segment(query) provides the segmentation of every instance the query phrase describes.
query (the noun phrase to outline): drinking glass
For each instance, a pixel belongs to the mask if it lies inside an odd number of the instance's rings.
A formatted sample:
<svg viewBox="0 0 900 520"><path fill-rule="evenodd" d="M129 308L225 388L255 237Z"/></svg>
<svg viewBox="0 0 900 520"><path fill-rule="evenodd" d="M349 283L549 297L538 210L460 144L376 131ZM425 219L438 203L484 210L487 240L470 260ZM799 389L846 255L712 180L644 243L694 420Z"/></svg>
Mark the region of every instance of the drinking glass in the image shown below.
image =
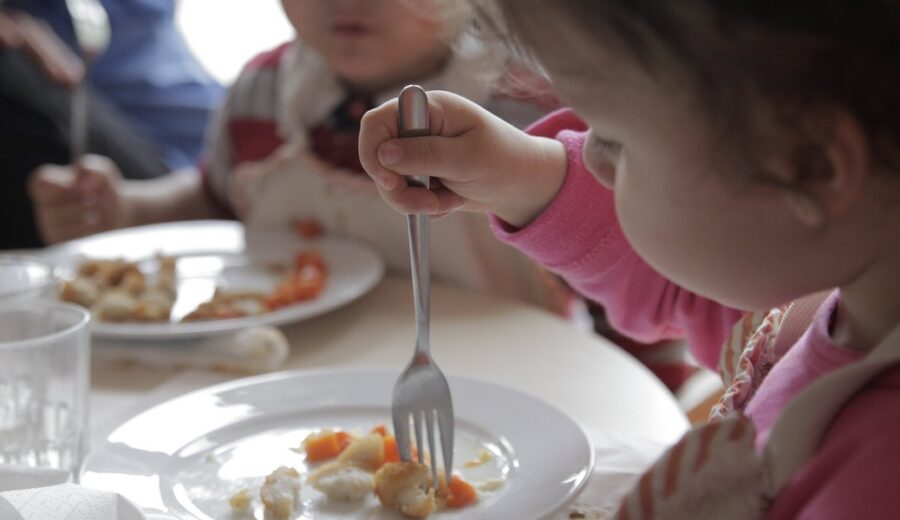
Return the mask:
<svg viewBox="0 0 900 520"><path fill-rule="evenodd" d="M35 299L11 306L0 306L0 465L23 466L64 470L74 476L86 451L87 434L89 371L89 312L81 307L60 302Z"/></svg>
<svg viewBox="0 0 900 520"><path fill-rule="evenodd" d="M47 300L56 299L60 278L57 270L52 264L36 258L19 255L0 255L0 307L14 306L33 299L43 299Z"/></svg>

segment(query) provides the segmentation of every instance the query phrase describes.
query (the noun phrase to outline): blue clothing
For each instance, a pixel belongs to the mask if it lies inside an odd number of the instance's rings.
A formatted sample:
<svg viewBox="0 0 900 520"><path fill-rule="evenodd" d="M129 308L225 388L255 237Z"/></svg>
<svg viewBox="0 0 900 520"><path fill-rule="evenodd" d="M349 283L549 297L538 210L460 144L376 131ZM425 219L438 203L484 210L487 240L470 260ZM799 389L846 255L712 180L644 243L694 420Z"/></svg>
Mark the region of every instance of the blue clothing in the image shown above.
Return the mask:
<svg viewBox="0 0 900 520"><path fill-rule="evenodd" d="M203 68L192 53L175 25L175 0L100 0L110 17L111 37L109 48L91 64L87 79L94 90L114 105L139 133L159 147L160 154L172 170L194 165L200 156L207 122L217 106L223 90L221 85ZM77 49L74 31L64 0L8 0L3 6L24 11L47 22L62 40L73 49Z"/></svg>

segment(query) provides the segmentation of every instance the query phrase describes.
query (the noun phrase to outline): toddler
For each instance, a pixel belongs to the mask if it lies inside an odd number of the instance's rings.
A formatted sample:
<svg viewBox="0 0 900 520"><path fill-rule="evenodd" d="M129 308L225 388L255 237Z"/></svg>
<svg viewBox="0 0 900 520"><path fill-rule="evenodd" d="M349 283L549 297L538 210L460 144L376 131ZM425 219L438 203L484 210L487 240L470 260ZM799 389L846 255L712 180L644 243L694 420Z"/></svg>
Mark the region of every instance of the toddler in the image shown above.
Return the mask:
<svg viewBox="0 0 900 520"><path fill-rule="evenodd" d="M214 119L200 176L188 171L155 181L122 182L113 163L92 156L82 167L83 176L75 176L70 168L47 167L35 173L31 191L38 204L37 216L46 237L55 242L107 229L164 221L231 216L242 218L251 234L257 227L290 225L291 221L313 219L331 233L367 241L387 258L389 269L408 269L407 231L403 218L386 208L359 163L357 142L360 119L368 108L396 96L404 85L413 82L462 94L506 120L524 126L544 113L537 103L498 95L490 80L499 76L507 58L466 36L462 29L473 20L470 8L437 1L377 0L282 0L284 11L297 32L297 39L257 56L246 65ZM494 240L484 215L458 214L435 222L432 231L432 271L437 279L513 297L562 311L567 299L554 280L520 252Z"/></svg>
<svg viewBox="0 0 900 520"><path fill-rule="evenodd" d="M622 503L617 518L889 518L900 509L895 487L900 465L900 315L900 72L896 66L900 44L900 5L872 0L856 2L598 1L500 0L480 3L487 25L520 45L544 66L562 99L576 111L558 111L522 133L476 105L446 92L430 92L432 136L397 140L396 102L389 102L365 115L360 140L360 160L390 205L403 212L441 214L460 209L490 211L497 235L558 273L582 293L602 303L616 328L642 341L686 337L696 358L710 368L718 365L728 388L710 423L686 435L645 474ZM407 175L430 175L442 180L442 188L433 192L406 185Z"/></svg>

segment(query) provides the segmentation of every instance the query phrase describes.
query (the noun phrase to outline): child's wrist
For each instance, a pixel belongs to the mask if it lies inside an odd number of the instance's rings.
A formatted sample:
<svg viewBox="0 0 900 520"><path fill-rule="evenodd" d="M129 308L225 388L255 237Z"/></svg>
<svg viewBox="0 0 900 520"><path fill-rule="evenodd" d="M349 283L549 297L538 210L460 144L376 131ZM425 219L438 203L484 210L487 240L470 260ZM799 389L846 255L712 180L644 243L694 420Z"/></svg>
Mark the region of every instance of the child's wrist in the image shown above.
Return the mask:
<svg viewBox="0 0 900 520"><path fill-rule="evenodd" d="M120 184L120 190L118 196L119 216L121 227L130 227L152 223L147 214L149 209L148 205L142 196L139 189L135 186L130 186L129 181L125 181Z"/></svg>
<svg viewBox="0 0 900 520"><path fill-rule="evenodd" d="M559 141L541 137L527 136L531 141L525 149L532 151L521 155L520 165L512 174L510 185L512 189L503 194L503 198L490 206L491 212L499 218L514 227L521 228L531 223L541 214L557 195L564 182L567 169L567 158L565 148Z"/></svg>

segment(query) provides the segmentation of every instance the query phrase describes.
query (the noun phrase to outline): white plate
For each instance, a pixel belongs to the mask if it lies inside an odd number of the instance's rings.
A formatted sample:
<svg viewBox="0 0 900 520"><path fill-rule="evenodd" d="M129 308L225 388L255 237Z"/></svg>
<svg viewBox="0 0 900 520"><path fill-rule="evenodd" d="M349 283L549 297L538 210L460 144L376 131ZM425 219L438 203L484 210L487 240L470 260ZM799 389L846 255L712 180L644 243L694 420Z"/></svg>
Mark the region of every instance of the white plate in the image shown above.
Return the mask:
<svg viewBox="0 0 900 520"><path fill-rule="evenodd" d="M316 299L292 305L264 314L235 319L191 322L139 323L114 323L95 321L92 330L95 337L140 340L201 337L227 332L254 325L281 325L317 316L350 302L366 293L382 278L385 268L383 259L368 246L354 241L328 236L315 241L304 241L288 230L280 231L268 230L249 233L245 242L243 225L230 221L197 221L162 224L114 231L67 243L50 251L50 255L64 271L72 272L84 258L122 258L133 261L151 259L155 254L178 255L178 298L172 313L177 319L211 297L216 286L225 286L229 289L271 291L282 275L269 267L273 264L290 265L295 252L302 249L316 249L322 254L328 266L328 279L324 290Z"/></svg>
<svg viewBox="0 0 900 520"><path fill-rule="evenodd" d="M88 458L81 472L82 485L119 492L149 512L170 514L180 518L218 519L231 517L227 498L244 487L253 492L256 519L264 518L257 494L263 478L279 465L291 465L303 474L301 519L398 519L402 516L379 506L374 495L359 504L331 503L304 481L308 471L304 454L293 451L310 431L328 427L364 432L379 424L390 424L389 398L399 372L384 370L292 371L245 379L188 394L148 410L117 428ZM531 396L509 388L476 380L450 377L456 415L455 469L473 484L500 477L504 485L492 493L481 493L478 504L461 509L441 511L431 516L436 520L543 518L561 509L578 494L593 469L594 452L584 429L559 410ZM475 458L483 447L491 452L492 458L481 467L465 468L463 462Z"/></svg>

